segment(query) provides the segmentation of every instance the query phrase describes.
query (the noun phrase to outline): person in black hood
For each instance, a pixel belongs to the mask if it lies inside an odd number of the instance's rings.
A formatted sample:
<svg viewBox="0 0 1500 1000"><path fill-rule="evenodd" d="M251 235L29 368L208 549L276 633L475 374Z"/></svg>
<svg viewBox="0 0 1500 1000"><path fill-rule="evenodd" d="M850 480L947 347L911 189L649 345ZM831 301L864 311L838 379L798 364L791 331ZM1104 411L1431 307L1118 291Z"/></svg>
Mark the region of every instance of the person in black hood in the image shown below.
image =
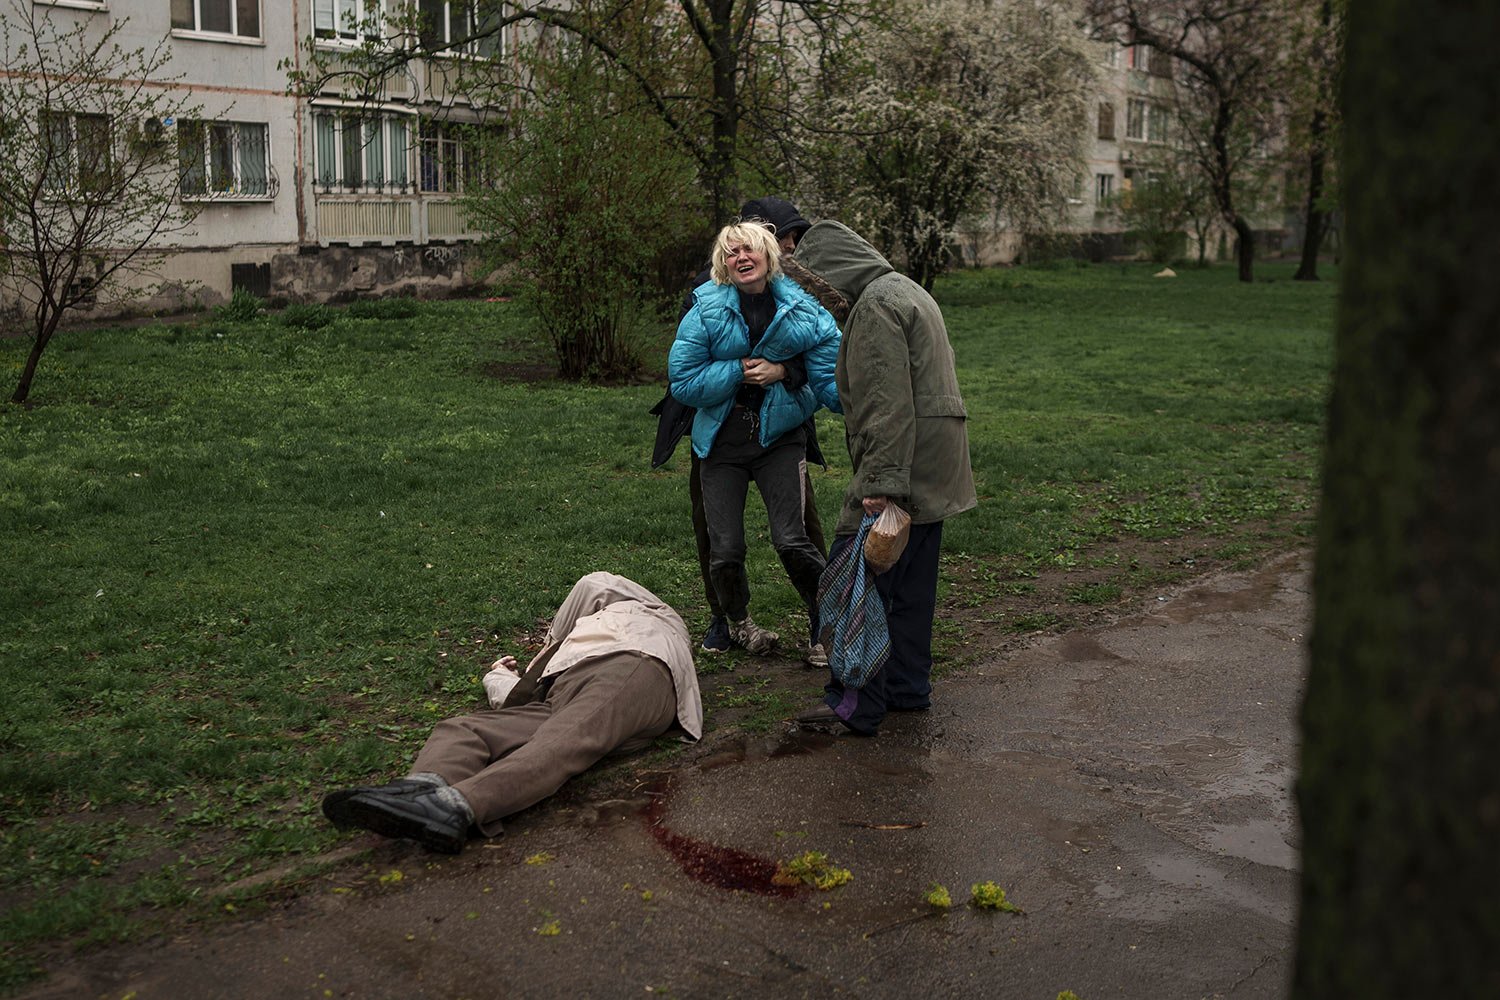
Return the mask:
<svg viewBox="0 0 1500 1000"><path fill-rule="evenodd" d="M711 611L711 623L699 646L705 652L721 652L733 647L725 611L720 605L710 573L710 545L703 500L700 461L695 454L691 459L689 485L695 538L706 598ZM742 221L762 221L773 229L782 255L791 255L801 237L811 226L792 203L780 198L768 196L746 201L739 212ZM672 397L670 390L650 412L660 418L651 467L659 467L670 458L679 440L690 429L695 411ZM810 470L805 477L804 519L807 535L819 552L826 556L827 547L815 498ZM811 418L803 427L808 465L826 465ZM711 279L711 270L705 267L691 282L678 320L692 308L694 290ZM815 635L810 637L807 658L808 665L819 668L827 666L826 656ZM806 383L805 367L798 358L788 360L788 386L795 387Z"/></svg>

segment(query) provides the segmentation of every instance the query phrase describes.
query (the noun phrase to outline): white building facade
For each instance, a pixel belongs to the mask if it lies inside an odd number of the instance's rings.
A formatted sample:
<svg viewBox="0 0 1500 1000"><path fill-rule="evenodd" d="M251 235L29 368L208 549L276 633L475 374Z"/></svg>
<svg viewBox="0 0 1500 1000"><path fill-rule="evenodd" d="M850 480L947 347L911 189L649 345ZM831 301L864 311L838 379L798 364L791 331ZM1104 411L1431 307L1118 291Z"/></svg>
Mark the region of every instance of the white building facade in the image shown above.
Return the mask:
<svg viewBox="0 0 1500 1000"><path fill-rule="evenodd" d="M275 300L339 301L376 293L437 293L473 282L473 232L455 200L478 176L478 164L457 125L468 123L502 124L503 117L474 108L446 87L445 61L413 61L374 103L344 101L332 83L327 94L308 99L289 92L289 72L304 67L310 35L318 50L333 54L360 41L356 25L366 0L52 0L35 4L38 13L61 25L82 21L101 30L118 22L121 47L153 49L165 38L171 53L160 86L180 93L198 110L190 117L160 122L163 138L176 143L180 171L176 198L197 212L189 231L175 235L160 274L162 289L129 305L142 311L208 306L226 301L238 287ZM421 0L420 9L442 39L470 34L460 0ZM506 47L499 37L453 58L505 59ZM0 311L17 311L16 292L0 287ZM100 313L116 311L101 301Z"/></svg>

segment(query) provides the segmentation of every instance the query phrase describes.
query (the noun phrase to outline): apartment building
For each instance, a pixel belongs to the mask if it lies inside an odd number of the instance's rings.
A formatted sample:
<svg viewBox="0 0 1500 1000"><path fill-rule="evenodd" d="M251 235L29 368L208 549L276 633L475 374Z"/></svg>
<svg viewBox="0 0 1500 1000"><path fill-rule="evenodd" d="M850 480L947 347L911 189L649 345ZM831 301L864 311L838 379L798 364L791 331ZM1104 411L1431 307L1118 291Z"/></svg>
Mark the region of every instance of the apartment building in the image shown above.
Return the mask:
<svg viewBox="0 0 1500 1000"><path fill-rule="evenodd" d="M309 35L318 50L333 55L361 41L358 26L377 0L29 0L61 26L82 22L99 29L118 22L121 47L152 49L166 37L171 53L161 86L184 93L197 110L193 117L152 124L177 145L180 177L176 197L197 211L189 231L176 235L161 274L166 289L134 306L159 309L223 302L238 288L289 300L339 300L376 292L434 292L474 281L472 244L476 237L454 200L478 178L478 159L468 147L460 124L502 125L503 114L473 106L451 87L451 60L413 62L371 103L345 100L336 83L311 100L288 92L288 70L305 66ZM420 0L429 41L445 42L472 34L472 15L461 0ZM499 37L452 49L452 59L506 59L506 39Z"/></svg>
<svg viewBox="0 0 1500 1000"><path fill-rule="evenodd" d="M1094 132L1083 174L1070 202L1072 230L1084 237L1085 247L1093 256L1117 256L1127 252L1119 210L1119 200L1139 182L1145 181L1144 171L1152 150L1173 142L1173 60L1146 45L1100 46L1099 87L1093 119Z"/></svg>
<svg viewBox="0 0 1500 1000"><path fill-rule="evenodd" d="M1139 249L1131 239L1120 203L1137 187L1151 182L1153 172L1166 152L1180 152L1190 137L1180 135L1176 109L1175 60L1147 46L1102 44L1099 48L1099 84L1085 169L1069 202L1068 230L1080 239L1080 253L1095 260L1129 256ZM1278 190L1267 191L1268 205L1247 208L1258 241L1264 249L1281 250L1289 243L1296 221L1277 200ZM1205 257L1210 260L1233 255L1234 232L1220 220L1212 218L1204 235ZM1187 256L1197 256L1196 234L1183 232L1182 253ZM1261 155L1271 161L1276 151L1268 146Z"/></svg>

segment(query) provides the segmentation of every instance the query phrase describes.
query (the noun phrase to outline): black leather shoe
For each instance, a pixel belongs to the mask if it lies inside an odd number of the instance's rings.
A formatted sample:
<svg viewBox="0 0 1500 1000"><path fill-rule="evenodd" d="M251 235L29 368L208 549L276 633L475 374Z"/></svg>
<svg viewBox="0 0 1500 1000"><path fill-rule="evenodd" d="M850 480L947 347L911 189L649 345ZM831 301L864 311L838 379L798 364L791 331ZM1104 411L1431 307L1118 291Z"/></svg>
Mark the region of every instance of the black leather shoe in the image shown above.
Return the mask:
<svg viewBox="0 0 1500 1000"><path fill-rule="evenodd" d="M843 720L838 716L832 708L825 703L820 702L814 707L795 716L795 722L803 724L825 725L832 724L841 724Z"/></svg>
<svg viewBox="0 0 1500 1000"><path fill-rule="evenodd" d="M340 789L328 794L322 801L322 810L326 818L342 829L350 828L351 824L340 818L343 814L341 807L343 802L356 795L372 792L378 792L399 795L413 795L439 786L419 780L404 778L379 786L359 786Z"/></svg>
<svg viewBox="0 0 1500 1000"><path fill-rule="evenodd" d="M431 850L452 854L460 853L467 839L471 818L465 810L448 805L437 794L438 789L429 788L415 793L391 792L376 789L353 794L332 803L325 799L323 812L339 827L359 827L387 837L414 840Z"/></svg>

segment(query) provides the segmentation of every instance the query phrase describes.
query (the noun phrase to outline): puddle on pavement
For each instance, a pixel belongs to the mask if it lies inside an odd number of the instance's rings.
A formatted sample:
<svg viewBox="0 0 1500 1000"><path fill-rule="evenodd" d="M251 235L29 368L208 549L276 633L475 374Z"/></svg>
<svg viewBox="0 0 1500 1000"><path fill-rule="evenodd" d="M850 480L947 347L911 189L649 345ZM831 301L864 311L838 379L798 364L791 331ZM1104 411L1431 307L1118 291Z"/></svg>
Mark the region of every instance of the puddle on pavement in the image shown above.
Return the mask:
<svg viewBox="0 0 1500 1000"><path fill-rule="evenodd" d="M696 766L699 771L709 771L754 760L771 759L817 752L831 748L839 737L830 734L794 727L769 738L745 738L700 760Z"/></svg>
<svg viewBox="0 0 1500 1000"><path fill-rule="evenodd" d="M1178 624L1186 624L1198 618L1215 614L1253 612L1268 607L1274 599L1280 587L1285 568L1285 564L1280 563L1263 569L1244 579L1244 587L1231 591L1213 587L1201 587L1188 590L1176 598L1160 605L1153 613Z"/></svg>
<svg viewBox="0 0 1500 1000"><path fill-rule="evenodd" d="M1253 750L1212 735L1195 735L1159 748L1158 752L1170 768L1179 768L1198 787L1220 799L1247 796L1277 801L1289 795L1292 778L1292 770L1273 756Z"/></svg>
<svg viewBox="0 0 1500 1000"><path fill-rule="evenodd" d="M1055 644L1055 656L1066 662L1073 663L1122 661L1123 657L1104 646L1096 636L1086 633L1069 633L1062 638Z"/></svg>
<svg viewBox="0 0 1500 1000"><path fill-rule="evenodd" d="M1215 824L1204 836L1205 842L1220 854L1243 859L1258 864L1294 871L1298 870L1298 854L1296 849L1287 843L1279 826L1273 820L1253 819L1240 824Z"/></svg>

